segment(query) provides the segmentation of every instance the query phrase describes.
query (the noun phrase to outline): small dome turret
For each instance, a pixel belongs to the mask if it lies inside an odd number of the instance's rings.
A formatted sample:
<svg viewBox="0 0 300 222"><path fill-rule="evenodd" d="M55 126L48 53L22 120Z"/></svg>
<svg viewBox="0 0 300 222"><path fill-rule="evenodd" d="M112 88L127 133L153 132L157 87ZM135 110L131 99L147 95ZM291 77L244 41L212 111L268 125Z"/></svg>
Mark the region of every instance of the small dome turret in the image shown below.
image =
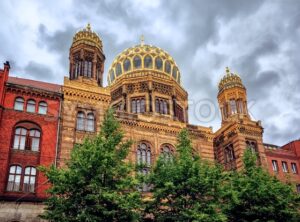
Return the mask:
<svg viewBox="0 0 300 222"><path fill-rule="evenodd" d="M103 47L101 38L98 35L98 34L93 31L92 32L91 26L88 22L87 27L80 30L74 35L72 45L71 47L75 47L75 46L80 44L81 43L87 44L88 45L93 46L97 48L103 53Z"/></svg>
<svg viewBox="0 0 300 222"><path fill-rule="evenodd" d="M245 88L239 75L234 73L231 73L228 67L226 67L226 73L219 83L218 88L219 88L219 92L220 94L223 90L235 87L238 87Z"/></svg>

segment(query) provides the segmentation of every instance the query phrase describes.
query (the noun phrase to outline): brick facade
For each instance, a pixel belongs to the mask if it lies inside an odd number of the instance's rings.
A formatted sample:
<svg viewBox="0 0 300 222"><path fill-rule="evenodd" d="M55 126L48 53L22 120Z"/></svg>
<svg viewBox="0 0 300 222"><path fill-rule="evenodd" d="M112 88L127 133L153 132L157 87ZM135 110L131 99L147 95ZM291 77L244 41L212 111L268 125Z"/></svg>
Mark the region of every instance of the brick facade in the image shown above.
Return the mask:
<svg viewBox="0 0 300 222"><path fill-rule="evenodd" d="M4 70L0 70L0 79L4 79L7 81L2 81L0 88L1 90L0 95L4 95L1 105L0 132L0 199L8 201L26 202L36 204L41 201L45 200L47 196L45 191L49 186L46 179L36 168L41 165L48 166L56 163L57 141L58 138L60 107L62 96L60 92L60 86L53 84L42 83L35 81L12 77L9 77L9 71L6 64ZM19 179L14 180L17 182L20 181L20 184L14 189L9 188L9 171L11 166L19 166L21 170ZM17 128L21 128L26 129L27 134L25 140L19 140L27 142L23 146L21 141L17 149L16 130ZM25 172L26 167L32 167L37 170L30 179L31 181L35 180L32 190L28 188L32 182L26 182L26 177L28 173ZM37 129L40 133L38 145L33 149L33 141L30 135L32 129ZM14 106L16 98L22 98L24 102L23 110L16 110ZM39 107L41 101L47 104L47 112L44 114L39 114ZM33 113L26 110L28 101L35 101Z"/></svg>

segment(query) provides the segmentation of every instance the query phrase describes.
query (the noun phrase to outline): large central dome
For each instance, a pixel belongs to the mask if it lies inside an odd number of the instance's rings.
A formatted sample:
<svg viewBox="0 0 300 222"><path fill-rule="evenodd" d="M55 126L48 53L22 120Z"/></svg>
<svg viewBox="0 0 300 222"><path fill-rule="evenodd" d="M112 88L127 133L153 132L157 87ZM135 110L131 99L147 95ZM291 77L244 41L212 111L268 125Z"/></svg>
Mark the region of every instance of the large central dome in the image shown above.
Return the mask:
<svg viewBox="0 0 300 222"><path fill-rule="evenodd" d="M109 70L108 79L108 84L113 84L117 79L124 75L135 72L143 70L158 72L162 73L176 80L180 84L181 79L179 70L174 60L168 53L163 50L159 48L154 46L141 43L141 44L127 49L118 55L113 62Z"/></svg>

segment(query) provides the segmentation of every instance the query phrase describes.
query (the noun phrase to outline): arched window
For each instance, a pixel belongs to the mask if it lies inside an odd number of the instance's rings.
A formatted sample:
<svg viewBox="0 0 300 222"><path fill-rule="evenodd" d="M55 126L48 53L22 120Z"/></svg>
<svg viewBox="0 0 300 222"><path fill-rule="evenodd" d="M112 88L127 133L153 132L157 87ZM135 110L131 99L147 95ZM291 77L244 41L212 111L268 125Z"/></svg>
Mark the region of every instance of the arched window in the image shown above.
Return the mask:
<svg viewBox="0 0 300 222"><path fill-rule="evenodd" d="M161 147L161 152L162 156L165 161L172 161L173 159L173 149L172 151L171 146L167 145L163 145L162 149Z"/></svg>
<svg viewBox="0 0 300 222"><path fill-rule="evenodd" d="M122 70L121 65L119 62L116 66L116 75L117 77L122 74Z"/></svg>
<svg viewBox="0 0 300 222"><path fill-rule="evenodd" d="M155 68L159 70L162 70L163 63L161 58L159 57L158 56L155 60Z"/></svg>
<svg viewBox="0 0 300 222"><path fill-rule="evenodd" d="M29 112L34 113L35 112L36 102L33 100L31 99L27 101L27 106L26 111Z"/></svg>
<svg viewBox="0 0 300 222"><path fill-rule="evenodd" d="M78 112L77 115L77 125L76 129L79 130L84 130L85 128L85 114L82 112Z"/></svg>
<svg viewBox="0 0 300 222"><path fill-rule="evenodd" d="M31 131L30 129L29 136L30 149L33 151L39 151L40 141L40 131L35 129L32 129Z"/></svg>
<svg viewBox="0 0 300 222"><path fill-rule="evenodd" d="M176 116L179 121L184 122L184 114L183 109L180 105L176 104L175 111Z"/></svg>
<svg viewBox="0 0 300 222"><path fill-rule="evenodd" d="M35 190L36 173L36 168L34 167L26 167L25 170L23 184L23 191L25 192L29 192L33 193Z"/></svg>
<svg viewBox="0 0 300 222"><path fill-rule="evenodd" d="M140 170L139 168L139 173L145 176L149 174L151 165L151 146L146 143L143 142L139 144L137 148L137 164L141 166ZM150 190L150 185L145 183L141 183L143 184L140 184L140 190L145 192Z"/></svg>
<svg viewBox="0 0 300 222"><path fill-rule="evenodd" d="M94 114L92 113L88 113L87 118L87 131L92 132L96 131L95 130L95 128L94 124L95 126L95 121Z"/></svg>
<svg viewBox="0 0 300 222"><path fill-rule="evenodd" d="M242 99L238 99L240 100L237 100L237 104L238 112L239 113L243 114L244 112L244 107L243 106L244 104Z"/></svg>
<svg viewBox="0 0 300 222"><path fill-rule="evenodd" d="M137 164L144 165L146 167L150 167L151 165L151 150L150 145L149 145L146 143L140 143L137 148Z"/></svg>
<svg viewBox="0 0 300 222"><path fill-rule="evenodd" d="M168 106L168 101L166 99L158 98L155 101L155 107L156 105L155 109L157 113L163 114L167 114L169 113Z"/></svg>
<svg viewBox="0 0 300 222"><path fill-rule="evenodd" d="M232 144L230 144L224 148L224 166L226 170L234 170L236 169L236 165L234 149Z"/></svg>
<svg viewBox="0 0 300 222"><path fill-rule="evenodd" d="M177 79L177 68L174 66L173 68L172 75L175 80Z"/></svg>
<svg viewBox="0 0 300 222"><path fill-rule="evenodd" d="M134 113L144 113L146 111L145 98L143 97L139 97L141 98L133 98L131 101L131 112Z"/></svg>
<svg viewBox="0 0 300 222"><path fill-rule="evenodd" d="M79 75L79 61L76 61L74 67L74 78L76 79Z"/></svg>
<svg viewBox="0 0 300 222"><path fill-rule="evenodd" d="M39 151L40 146L40 142L41 132L38 126L35 124L28 122L21 122L23 123L19 123L15 129L13 137L13 149L20 150L24 150Z"/></svg>
<svg viewBox="0 0 300 222"><path fill-rule="evenodd" d="M224 149L225 163L228 163L234 160L235 160L235 156L234 152L233 145L230 145L228 146Z"/></svg>
<svg viewBox="0 0 300 222"><path fill-rule="evenodd" d="M85 77L87 77L91 78L92 76L92 61L90 61L86 60L84 63L84 73L83 73Z"/></svg>
<svg viewBox="0 0 300 222"><path fill-rule="evenodd" d="M82 69L81 71L83 62L84 61L80 60L80 56L78 54L75 56L74 65L74 77L75 79L82 74Z"/></svg>
<svg viewBox="0 0 300 222"><path fill-rule="evenodd" d="M169 75L171 72L171 65L169 61L166 61L165 64L165 73L166 71Z"/></svg>
<svg viewBox="0 0 300 222"><path fill-rule="evenodd" d="M237 109L236 102L233 98L232 100L231 98L230 103L231 114L236 114L237 113Z"/></svg>
<svg viewBox="0 0 300 222"><path fill-rule="evenodd" d="M27 129L20 127L19 127L15 129L14 142L13 149L15 149L24 150L26 145Z"/></svg>
<svg viewBox="0 0 300 222"><path fill-rule="evenodd" d="M141 58L139 56L135 56L133 60L134 68L137 69L141 68Z"/></svg>
<svg viewBox="0 0 300 222"><path fill-rule="evenodd" d="M39 114L47 114L47 103L45 102L39 102L38 111Z"/></svg>
<svg viewBox="0 0 300 222"><path fill-rule="evenodd" d="M19 97L17 98L16 99L14 105L14 109L17 110L23 111L24 109L24 99L20 97Z"/></svg>
<svg viewBox="0 0 300 222"><path fill-rule="evenodd" d="M144 58L144 68L152 68L153 67L152 62L152 57L148 55Z"/></svg>
<svg viewBox="0 0 300 222"><path fill-rule="evenodd" d="M111 70L110 73L110 80L111 82L114 81L115 77L114 72L114 70Z"/></svg>
<svg viewBox="0 0 300 222"><path fill-rule="evenodd" d="M22 172L22 168L20 166L16 165L12 165L9 170L9 174L7 186L7 191L20 191L21 177Z"/></svg>
<svg viewBox="0 0 300 222"><path fill-rule="evenodd" d="M251 150L252 153L258 153L258 149L257 148L256 142L252 141L246 141L246 147Z"/></svg>
<svg viewBox="0 0 300 222"><path fill-rule="evenodd" d="M129 59L125 59L124 63L123 64L123 68L124 72L130 71L131 69L131 61Z"/></svg>
<svg viewBox="0 0 300 222"><path fill-rule="evenodd" d="M132 113L136 113L136 109L137 111L136 106L136 101L134 98L131 102L131 111Z"/></svg>

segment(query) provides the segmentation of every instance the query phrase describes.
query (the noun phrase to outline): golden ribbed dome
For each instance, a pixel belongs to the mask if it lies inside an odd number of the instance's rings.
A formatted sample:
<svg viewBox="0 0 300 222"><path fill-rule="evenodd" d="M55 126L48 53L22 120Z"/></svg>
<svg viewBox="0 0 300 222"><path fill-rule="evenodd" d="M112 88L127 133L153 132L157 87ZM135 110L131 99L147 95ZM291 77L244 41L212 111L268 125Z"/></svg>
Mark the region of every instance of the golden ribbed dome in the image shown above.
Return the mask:
<svg viewBox="0 0 300 222"><path fill-rule="evenodd" d="M72 45L71 47L74 47L79 44L82 43L92 46L96 47L102 52L103 52L102 49L103 47L102 42L100 38L95 32L91 30L91 28L90 24L87 24L87 27L80 30L74 35Z"/></svg>
<svg viewBox="0 0 300 222"><path fill-rule="evenodd" d="M228 67L226 67L226 73L219 83L219 93L226 89L230 88L237 87L245 88L239 75L237 74L231 73Z"/></svg>
<svg viewBox="0 0 300 222"><path fill-rule="evenodd" d="M123 75L134 72L144 70L153 70L151 71L162 73L169 76L174 79L179 83L181 82L180 73L178 67L173 59L168 53L161 49L157 47L150 45L144 44L143 39L142 39L140 44L130 48L126 49L117 56L114 60L109 70L108 83L111 84L118 78Z"/></svg>

